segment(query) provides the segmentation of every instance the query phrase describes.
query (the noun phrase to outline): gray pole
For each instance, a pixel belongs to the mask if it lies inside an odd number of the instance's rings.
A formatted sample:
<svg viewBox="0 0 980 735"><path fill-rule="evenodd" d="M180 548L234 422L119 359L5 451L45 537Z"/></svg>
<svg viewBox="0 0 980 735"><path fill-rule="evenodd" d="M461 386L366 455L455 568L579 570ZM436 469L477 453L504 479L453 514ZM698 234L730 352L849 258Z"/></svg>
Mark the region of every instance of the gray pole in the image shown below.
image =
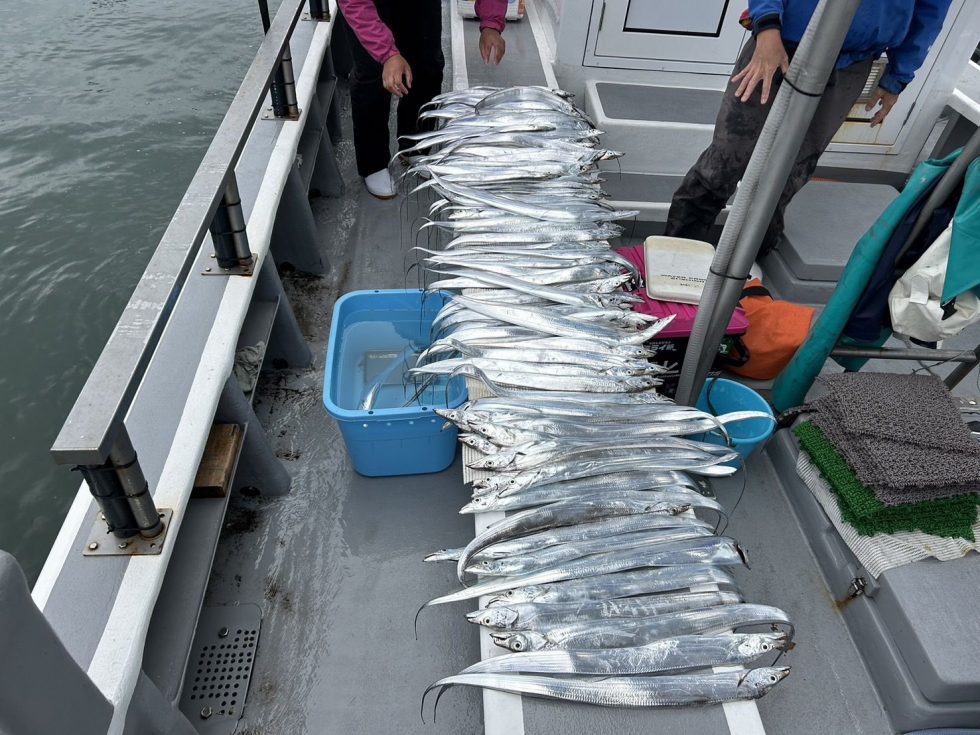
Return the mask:
<svg viewBox="0 0 980 735"><path fill-rule="evenodd" d="M677 391L677 403L692 404L696 401L744 286L744 280L756 257L803 140L835 64L860 0L820 0L772 106L740 186L717 248L687 349Z"/></svg>

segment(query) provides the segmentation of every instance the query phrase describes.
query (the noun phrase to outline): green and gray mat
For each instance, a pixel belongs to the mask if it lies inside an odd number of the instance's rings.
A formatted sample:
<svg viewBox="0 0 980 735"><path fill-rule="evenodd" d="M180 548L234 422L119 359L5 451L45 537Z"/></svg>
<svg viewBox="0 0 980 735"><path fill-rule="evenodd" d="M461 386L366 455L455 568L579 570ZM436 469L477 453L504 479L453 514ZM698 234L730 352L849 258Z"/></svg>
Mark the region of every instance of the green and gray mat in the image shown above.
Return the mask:
<svg viewBox="0 0 980 735"><path fill-rule="evenodd" d="M934 376L875 373L846 373L821 377L820 384L826 393L809 404L814 411L813 422L843 456L860 482L871 490L880 502L888 506L976 493L980 487L980 446L971 435L942 382Z"/></svg>
<svg viewBox="0 0 980 735"><path fill-rule="evenodd" d="M837 498L842 518L865 537L880 533L892 533L918 530L935 536L963 538L974 541L974 526L977 521L977 496L973 494L956 496L950 498L887 506L878 499L873 491L859 480L851 468L828 438L813 421L798 424L793 430L801 445L827 481Z"/></svg>

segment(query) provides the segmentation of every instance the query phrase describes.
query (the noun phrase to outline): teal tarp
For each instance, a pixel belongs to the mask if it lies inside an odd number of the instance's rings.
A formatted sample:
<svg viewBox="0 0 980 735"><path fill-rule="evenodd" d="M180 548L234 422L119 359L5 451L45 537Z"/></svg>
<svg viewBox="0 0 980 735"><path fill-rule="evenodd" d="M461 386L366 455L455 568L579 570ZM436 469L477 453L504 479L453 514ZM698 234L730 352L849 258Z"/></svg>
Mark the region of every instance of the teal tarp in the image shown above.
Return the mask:
<svg viewBox="0 0 980 735"><path fill-rule="evenodd" d="M980 158L974 160L967 170L963 189L953 222L953 230L945 282L942 297L944 303L950 301L959 295L972 289L980 297Z"/></svg>
<svg viewBox="0 0 980 735"><path fill-rule="evenodd" d="M840 337L880 258L883 250L906 213L935 180L942 176L958 155L958 151L944 159L923 162L915 169L904 189L858 242L853 251L829 302L814 324L807 339L773 385L772 397L774 406L780 411L802 404L806 395ZM975 227L980 228L980 216L970 221Z"/></svg>

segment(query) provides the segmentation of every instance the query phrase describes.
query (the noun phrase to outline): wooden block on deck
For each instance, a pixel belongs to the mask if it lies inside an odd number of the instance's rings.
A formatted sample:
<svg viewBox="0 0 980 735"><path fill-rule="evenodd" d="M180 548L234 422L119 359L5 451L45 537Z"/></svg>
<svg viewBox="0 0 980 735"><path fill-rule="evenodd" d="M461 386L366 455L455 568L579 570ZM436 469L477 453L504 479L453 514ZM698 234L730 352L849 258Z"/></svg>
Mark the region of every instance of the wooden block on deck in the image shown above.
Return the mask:
<svg viewBox="0 0 980 735"><path fill-rule="evenodd" d="M235 424L214 424L211 429L196 477L192 495L196 497L222 497L227 494L244 433L242 426Z"/></svg>

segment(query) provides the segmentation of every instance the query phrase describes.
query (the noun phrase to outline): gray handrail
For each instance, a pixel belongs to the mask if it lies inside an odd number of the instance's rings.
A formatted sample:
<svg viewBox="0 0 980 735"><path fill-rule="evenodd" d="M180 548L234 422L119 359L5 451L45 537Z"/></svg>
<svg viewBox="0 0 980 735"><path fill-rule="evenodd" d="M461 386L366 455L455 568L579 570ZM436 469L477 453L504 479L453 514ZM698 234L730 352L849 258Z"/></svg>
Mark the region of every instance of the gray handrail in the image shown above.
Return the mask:
<svg viewBox="0 0 980 735"><path fill-rule="evenodd" d="M125 414L128 410L226 190L246 141L260 110L306 0L284 0L281 5L201 163L51 449L57 463L95 466L106 463Z"/></svg>

